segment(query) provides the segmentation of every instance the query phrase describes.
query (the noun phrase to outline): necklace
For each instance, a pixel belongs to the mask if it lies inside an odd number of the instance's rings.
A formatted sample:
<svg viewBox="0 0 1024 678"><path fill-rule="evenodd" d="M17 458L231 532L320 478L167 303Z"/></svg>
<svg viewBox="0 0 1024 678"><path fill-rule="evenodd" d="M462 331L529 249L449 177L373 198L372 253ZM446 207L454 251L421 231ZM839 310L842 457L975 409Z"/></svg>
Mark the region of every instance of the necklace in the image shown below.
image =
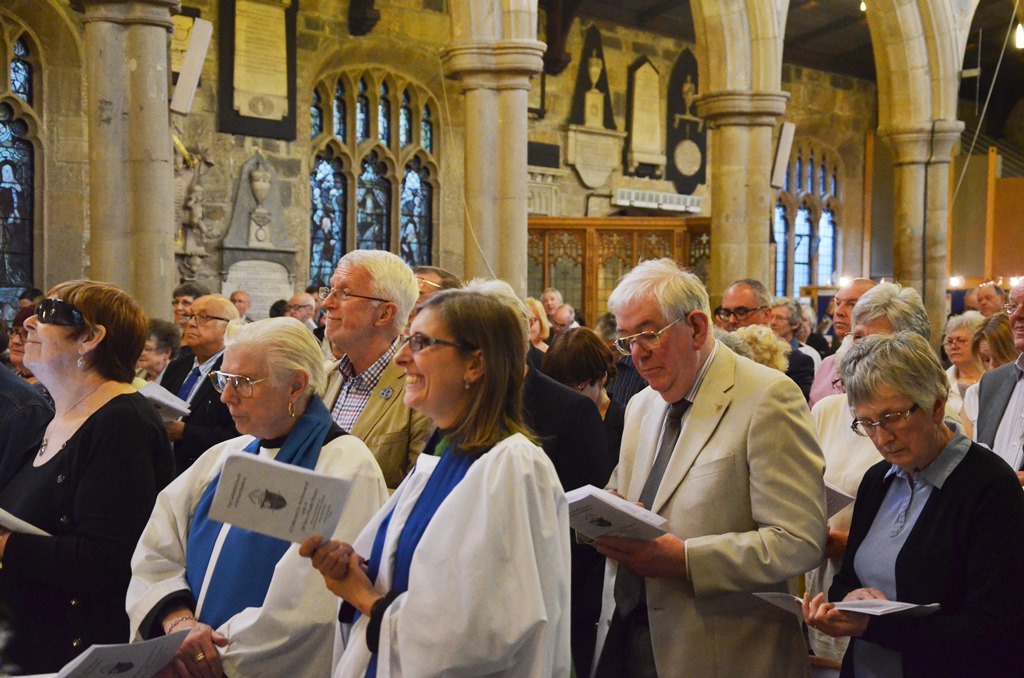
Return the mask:
<svg viewBox="0 0 1024 678"><path fill-rule="evenodd" d="M106 382L102 382L77 401L72 407L67 410L59 417L53 423L63 420L66 416L72 412L90 396L96 392ZM37 454L37 458L42 457L46 452L48 444L48 437L44 437L42 441L41 445Z"/></svg>

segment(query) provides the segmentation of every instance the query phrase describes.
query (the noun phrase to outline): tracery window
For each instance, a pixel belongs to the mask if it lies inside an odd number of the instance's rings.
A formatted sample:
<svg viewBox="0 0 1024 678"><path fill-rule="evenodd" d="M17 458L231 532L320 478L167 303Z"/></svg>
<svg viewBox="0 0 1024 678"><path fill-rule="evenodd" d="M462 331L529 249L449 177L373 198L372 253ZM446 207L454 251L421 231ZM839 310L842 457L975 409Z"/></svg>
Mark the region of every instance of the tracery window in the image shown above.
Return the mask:
<svg viewBox="0 0 1024 678"><path fill-rule="evenodd" d="M38 103L38 63L34 47L21 27L7 24L0 18L0 54L4 55L6 66L0 80L0 314L9 321L18 310L18 296L34 284L34 254L35 208L38 141L34 134L38 118L34 108Z"/></svg>
<svg viewBox="0 0 1024 678"><path fill-rule="evenodd" d="M373 69L333 73L321 80L312 93L313 111L319 101L332 100L331 106L321 106L321 133L313 134L316 115L311 113L312 158L310 180L310 284L327 284L342 254L352 249L384 249L396 253L411 265L428 265L433 261L434 235L438 206L438 155L433 135L432 100L424 89L396 74Z"/></svg>
<svg viewBox="0 0 1024 678"><path fill-rule="evenodd" d="M774 262L775 293L779 295L798 296L803 286L830 286L836 283L839 234L838 226L842 212L840 189L841 166L835 151L817 146L796 146L784 180L784 188L777 193L772 223L772 231L775 249Z"/></svg>

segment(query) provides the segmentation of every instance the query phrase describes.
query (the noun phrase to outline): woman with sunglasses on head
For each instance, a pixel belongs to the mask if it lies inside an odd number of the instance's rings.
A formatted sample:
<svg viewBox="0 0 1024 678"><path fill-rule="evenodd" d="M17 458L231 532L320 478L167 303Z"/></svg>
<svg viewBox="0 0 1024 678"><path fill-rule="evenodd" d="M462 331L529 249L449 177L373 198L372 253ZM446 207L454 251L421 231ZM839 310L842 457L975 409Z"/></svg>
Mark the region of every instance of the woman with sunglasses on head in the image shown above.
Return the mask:
<svg viewBox="0 0 1024 678"><path fill-rule="evenodd" d="M214 521L208 515L226 457L232 454L249 453L349 480L351 484L334 538L352 540L388 498L383 476L370 450L358 439L336 426L319 396L327 382L319 345L303 323L293 318L275 318L246 324L235 321L228 326L222 368L209 376L242 436L214 445L161 493L132 560L132 579L127 598L133 640L137 641L188 629L188 633L163 676L324 676L330 671L337 608L335 599L324 589L318 575L299 559L298 546Z"/></svg>
<svg viewBox="0 0 1024 678"><path fill-rule="evenodd" d="M6 658L27 673L55 672L94 643L123 643L127 621L123 601L130 576L129 559L158 493L173 476L173 459L163 424L151 405L129 385L146 337L146 319L139 304L112 284L75 280L54 287L26 321L25 364L47 386L55 401L55 414L38 449L22 460L16 472L0 489L0 507L53 536L40 536L0 529L0 600L10 608L13 634Z"/></svg>
<svg viewBox="0 0 1024 678"><path fill-rule="evenodd" d="M566 499L554 468L546 454L525 435L520 412L527 331L525 317L494 297L467 290L441 291L424 301L394 362L406 370L405 405L430 417L444 434L435 456L420 455L414 468L355 542L309 540L301 547L332 592L344 599L341 616L347 642L334 676L569 676L570 667L569 630L569 537Z"/></svg>
<svg viewBox="0 0 1024 678"><path fill-rule="evenodd" d="M946 376L928 343L920 334L901 333L864 337L852 346L839 367L853 417L852 430L870 439L884 459L867 471L858 490L844 560L827 594L830 601L887 600L940 606L938 610L921 616L875 616L839 610L821 594L805 597L802 610L807 624L831 636L853 638L843 660L842 675L926 677L1021 676L1020 638L1024 628L1024 497L1012 469L991 451L971 441L944 418L949 388Z"/></svg>

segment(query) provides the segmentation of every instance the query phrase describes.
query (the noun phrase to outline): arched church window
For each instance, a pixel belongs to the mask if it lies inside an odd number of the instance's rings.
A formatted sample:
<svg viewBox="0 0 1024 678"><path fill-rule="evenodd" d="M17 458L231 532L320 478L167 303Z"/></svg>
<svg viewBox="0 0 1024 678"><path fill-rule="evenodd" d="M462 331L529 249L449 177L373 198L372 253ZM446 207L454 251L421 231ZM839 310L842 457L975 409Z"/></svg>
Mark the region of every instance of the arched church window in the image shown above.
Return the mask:
<svg viewBox="0 0 1024 678"><path fill-rule="evenodd" d="M819 177L818 188L821 195L826 197L828 188L828 178L826 162L824 155L823 154L819 170Z"/></svg>
<svg viewBox="0 0 1024 678"><path fill-rule="evenodd" d="M12 93L30 105L33 103L32 64L28 61L29 49L24 36L13 43L13 57L10 62L10 80Z"/></svg>
<svg viewBox="0 0 1024 678"><path fill-rule="evenodd" d="M323 132L323 109L320 94L315 88L313 92L312 102L310 108L310 134L311 138L315 138Z"/></svg>
<svg viewBox="0 0 1024 678"><path fill-rule="evenodd" d="M433 153L432 133L433 129L431 119L431 111L429 105L424 105L421 121L421 145L428 153Z"/></svg>
<svg viewBox="0 0 1024 678"><path fill-rule="evenodd" d="M815 174L816 170L814 153L811 149L807 165L807 191L813 195L815 192Z"/></svg>
<svg viewBox="0 0 1024 678"><path fill-rule="evenodd" d="M346 118L347 108L345 98L345 90L343 82L338 80L335 86L335 92L333 102L333 122L334 136L342 142L346 142Z"/></svg>
<svg viewBox="0 0 1024 678"><path fill-rule="evenodd" d="M408 90L403 92L399 118L399 143L400 147L404 148L412 143L412 112Z"/></svg>
<svg viewBox="0 0 1024 678"><path fill-rule="evenodd" d="M831 208L826 207L822 211L818 224L818 242L817 285L834 285L836 254L836 233L835 214Z"/></svg>
<svg viewBox="0 0 1024 678"><path fill-rule="evenodd" d="M811 213L807 204L803 204L798 208L794 226L793 279L793 288L795 294L799 292L800 288L811 284L811 246L812 232Z"/></svg>
<svg viewBox="0 0 1024 678"><path fill-rule="evenodd" d="M797 153L795 175L796 173L796 189L798 192L803 190L803 162L802 149L798 149Z"/></svg>
<svg viewBox="0 0 1024 678"><path fill-rule="evenodd" d="M831 187L830 194L834 197L838 197L838 187L837 168L834 167L831 177Z"/></svg>
<svg viewBox="0 0 1024 678"><path fill-rule="evenodd" d="M6 103L0 103L0 260L0 300L5 316L12 316L16 312L18 295L33 284L34 188L35 165L34 148L28 137L30 132L27 123L17 115L13 107Z"/></svg>
<svg viewBox="0 0 1024 678"><path fill-rule="evenodd" d="M776 244L775 265L775 295L780 296L787 295L787 288L789 233L789 221L781 196L777 201L774 209L773 226L774 239Z"/></svg>
<svg viewBox="0 0 1024 678"><path fill-rule="evenodd" d="M310 252L310 283L322 286L328 285L338 261L344 252L347 216L348 182L340 159L316 156L310 178L311 185Z"/></svg>
<svg viewBox="0 0 1024 678"><path fill-rule="evenodd" d="M405 168L400 203L400 248L402 258L412 266L429 264L432 232L432 187L429 176L429 171L423 165L419 157L415 157Z"/></svg>
<svg viewBox="0 0 1024 678"><path fill-rule="evenodd" d="M381 143L385 146L390 146L390 123L391 107L388 87L386 83L382 83L381 85L378 103L378 137Z"/></svg>
<svg viewBox="0 0 1024 678"><path fill-rule="evenodd" d="M366 83L364 79L360 79L358 83L358 94L356 102L356 132L358 142L362 142L369 138L370 134L369 107L369 100L366 94L367 88Z"/></svg>
<svg viewBox="0 0 1024 678"><path fill-rule="evenodd" d="M357 233L356 248L385 250L389 249L391 238L391 206L392 186L387 174L387 167L379 158L378 153L374 150L362 162L357 188L356 204L357 208Z"/></svg>

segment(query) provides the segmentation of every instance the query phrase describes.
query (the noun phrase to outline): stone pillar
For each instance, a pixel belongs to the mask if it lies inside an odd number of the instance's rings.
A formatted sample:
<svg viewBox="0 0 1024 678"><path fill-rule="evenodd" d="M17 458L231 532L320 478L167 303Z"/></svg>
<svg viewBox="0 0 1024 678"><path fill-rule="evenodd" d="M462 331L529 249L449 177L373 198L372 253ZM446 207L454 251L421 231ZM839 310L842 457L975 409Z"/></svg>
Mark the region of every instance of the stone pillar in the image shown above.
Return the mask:
<svg viewBox="0 0 1024 678"><path fill-rule="evenodd" d="M527 99L530 76L540 72L543 66L544 43L533 40L460 42L445 49L443 56L446 76L458 81L465 100L465 197L466 205L464 278L497 277L508 281L519 294L525 296L527 287Z"/></svg>
<svg viewBox="0 0 1024 678"><path fill-rule="evenodd" d="M947 278L946 259L949 206L949 168L952 150L964 127L963 122L939 120L932 125L921 125L910 128L880 130L880 135L891 148L894 160L895 185L894 192L894 274L897 282L920 291L932 325L931 342L937 349L945 327Z"/></svg>
<svg viewBox="0 0 1024 678"><path fill-rule="evenodd" d="M76 0L75 7L84 13L89 132L90 228L90 279L114 282L135 296L150 317L168 317L171 292L178 279L174 258L173 160L169 116L169 94L168 36L172 28L172 15L180 10L180 0Z"/></svg>
<svg viewBox="0 0 1024 678"><path fill-rule="evenodd" d="M738 278L753 278L772 285L770 246L771 221L774 196L770 181L774 158L773 129L784 112L789 95L784 92L717 91L701 95L697 101L698 115L706 121L712 133L709 145L711 209L711 264L708 288L712 296L719 298L729 284Z"/></svg>

